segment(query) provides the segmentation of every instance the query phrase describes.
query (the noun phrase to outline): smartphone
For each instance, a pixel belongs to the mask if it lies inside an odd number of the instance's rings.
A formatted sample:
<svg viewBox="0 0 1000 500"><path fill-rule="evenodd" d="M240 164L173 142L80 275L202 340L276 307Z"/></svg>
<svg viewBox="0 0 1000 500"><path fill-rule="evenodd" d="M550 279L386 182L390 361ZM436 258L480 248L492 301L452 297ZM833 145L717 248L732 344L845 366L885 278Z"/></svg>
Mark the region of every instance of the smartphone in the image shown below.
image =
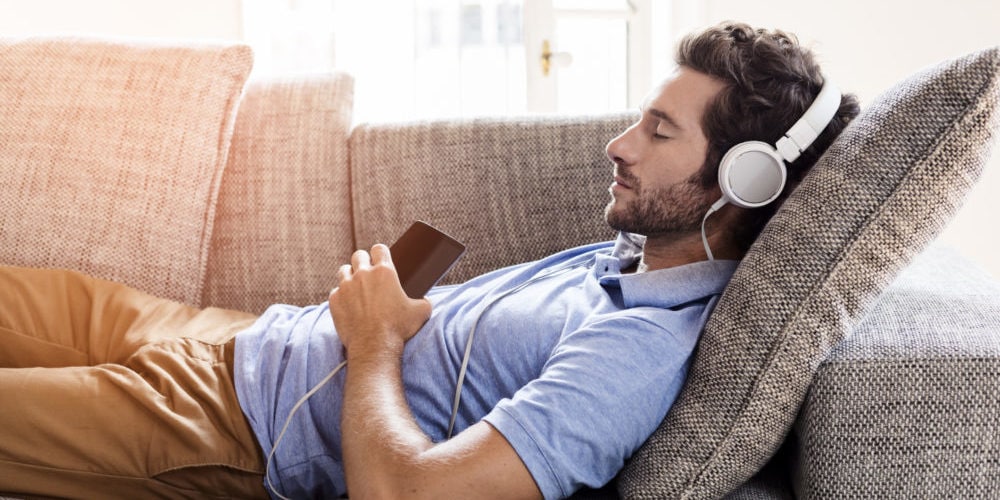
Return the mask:
<svg viewBox="0 0 1000 500"><path fill-rule="evenodd" d="M422 221L417 221L410 226L390 248L391 256L402 286L407 295L412 298L422 298L453 266L465 252L464 245L443 232Z"/></svg>

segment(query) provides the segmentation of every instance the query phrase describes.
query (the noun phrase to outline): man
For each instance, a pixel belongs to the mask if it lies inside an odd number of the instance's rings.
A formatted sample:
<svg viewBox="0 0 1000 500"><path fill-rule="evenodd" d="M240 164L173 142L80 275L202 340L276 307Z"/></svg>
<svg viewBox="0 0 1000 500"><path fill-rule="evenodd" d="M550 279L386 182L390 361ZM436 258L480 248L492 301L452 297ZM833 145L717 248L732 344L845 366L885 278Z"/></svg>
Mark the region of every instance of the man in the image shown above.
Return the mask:
<svg viewBox="0 0 1000 500"><path fill-rule="evenodd" d="M810 107L825 82L810 53L785 34L726 23L688 37L679 45L678 70L648 96L638 121L606 147L614 172L605 219L621 233L617 241L571 249L539 261L496 271L457 286L435 288L422 300L409 299L401 289L386 246L356 252L340 270L328 303L305 308L273 306L260 317L216 309L196 310L73 273L0 267L0 427L8 432L0 442L0 490L51 495L174 496L260 496L267 490L276 497L333 497L349 493L352 498L563 497L582 487L598 487L609 481L664 417L683 384L688 360L710 311L738 262L777 205L859 110L853 96L842 97L831 122L798 159L787 164L789 183L776 202L754 210L713 203L723 197L716 176L722 154L739 141L759 140L774 144ZM463 379L457 411L451 409L457 379Z"/></svg>

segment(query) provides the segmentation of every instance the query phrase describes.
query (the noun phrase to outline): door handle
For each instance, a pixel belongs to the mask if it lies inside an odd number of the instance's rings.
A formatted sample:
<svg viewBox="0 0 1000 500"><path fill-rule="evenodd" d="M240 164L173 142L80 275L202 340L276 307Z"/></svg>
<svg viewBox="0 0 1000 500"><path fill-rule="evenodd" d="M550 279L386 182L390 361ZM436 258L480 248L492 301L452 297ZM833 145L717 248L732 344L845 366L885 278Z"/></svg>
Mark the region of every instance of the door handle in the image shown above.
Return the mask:
<svg viewBox="0 0 1000 500"><path fill-rule="evenodd" d="M551 70L551 67L553 63L561 67L569 66L572 62L572 57L570 53L566 52L552 52L550 41L546 38L542 43L541 63L543 76L548 76Z"/></svg>

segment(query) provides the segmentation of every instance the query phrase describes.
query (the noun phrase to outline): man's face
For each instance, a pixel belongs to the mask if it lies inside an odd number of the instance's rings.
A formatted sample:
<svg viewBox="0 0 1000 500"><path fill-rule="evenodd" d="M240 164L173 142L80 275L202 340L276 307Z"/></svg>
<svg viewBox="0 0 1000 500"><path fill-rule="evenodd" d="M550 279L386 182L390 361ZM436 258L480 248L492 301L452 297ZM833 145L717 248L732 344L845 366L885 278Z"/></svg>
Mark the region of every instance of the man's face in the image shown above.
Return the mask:
<svg viewBox="0 0 1000 500"><path fill-rule="evenodd" d="M723 87L721 82L705 74L681 66L647 97L642 107L640 120L610 142L605 149L614 166L615 181L609 189L612 199L605 211L606 220L613 229L654 237L687 233L699 230L702 217L720 194L702 189L697 175L706 157L708 141L702 130L701 121L705 109Z"/></svg>

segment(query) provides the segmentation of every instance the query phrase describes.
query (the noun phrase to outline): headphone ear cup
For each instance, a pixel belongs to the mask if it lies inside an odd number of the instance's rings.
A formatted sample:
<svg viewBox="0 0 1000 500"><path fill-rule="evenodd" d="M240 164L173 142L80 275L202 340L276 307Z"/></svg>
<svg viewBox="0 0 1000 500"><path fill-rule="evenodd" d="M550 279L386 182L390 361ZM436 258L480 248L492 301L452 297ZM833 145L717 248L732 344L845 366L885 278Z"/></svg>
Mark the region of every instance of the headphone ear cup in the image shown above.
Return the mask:
<svg viewBox="0 0 1000 500"><path fill-rule="evenodd" d="M755 208L767 205L773 201L782 193L786 180L786 170L785 163L773 146L760 141L748 141L736 145L725 154L720 163L718 172L720 189L729 202L742 208Z"/></svg>

